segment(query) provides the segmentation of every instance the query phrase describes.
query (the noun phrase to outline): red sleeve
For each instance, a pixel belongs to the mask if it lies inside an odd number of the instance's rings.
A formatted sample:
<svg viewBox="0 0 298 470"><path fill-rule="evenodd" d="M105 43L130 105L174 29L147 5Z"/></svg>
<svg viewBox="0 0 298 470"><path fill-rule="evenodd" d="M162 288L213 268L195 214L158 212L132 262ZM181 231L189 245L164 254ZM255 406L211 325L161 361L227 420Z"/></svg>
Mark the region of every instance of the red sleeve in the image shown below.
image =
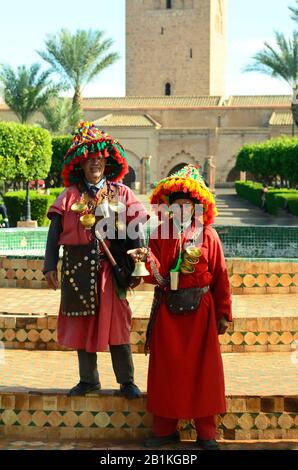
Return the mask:
<svg viewBox="0 0 298 470"><path fill-rule="evenodd" d="M57 213L61 215L65 212L66 207L67 195L67 189L65 189L56 199L54 202L50 207L48 211L47 216L50 219L52 219L52 215L53 213Z"/></svg>
<svg viewBox="0 0 298 470"><path fill-rule="evenodd" d="M226 317L228 321L232 321L232 301L231 290L223 251L220 239L216 231L209 226L206 230L208 231L208 240L209 256L208 260L209 266L209 270L212 275L212 280L210 285L210 289L213 296L215 307L216 317L218 320L224 316Z"/></svg>

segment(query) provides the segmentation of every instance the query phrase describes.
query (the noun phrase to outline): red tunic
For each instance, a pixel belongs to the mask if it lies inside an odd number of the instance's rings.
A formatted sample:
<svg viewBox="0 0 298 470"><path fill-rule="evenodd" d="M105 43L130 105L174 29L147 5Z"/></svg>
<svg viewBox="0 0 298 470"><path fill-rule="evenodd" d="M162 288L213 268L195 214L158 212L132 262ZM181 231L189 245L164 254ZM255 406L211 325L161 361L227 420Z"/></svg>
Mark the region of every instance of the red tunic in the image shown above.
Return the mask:
<svg viewBox="0 0 298 470"><path fill-rule="evenodd" d="M183 316L174 316L170 314L163 298L154 324L150 346L150 355L148 377L148 398L147 405L148 411L157 416L181 419L190 419L220 414L226 411L223 367L217 331L217 320L223 316L231 321L231 298L229 282L223 253L219 238L215 230L209 226L204 229L203 243L201 247L202 253L194 273L185 275L180 273L179 288L210 286L210 290L202 296L200 306L195 313ZM170 269L175 265L178 254L178 240L172 239L151 239L149 244L152 254L162 276L167 277ZM146 282L154 282L154 277L146 278Z"/></svg>
<svg viewBox="0 0 298 470"><path fill-rule="evenodd" d="M69 317L62 315L60 307L58 319L58 340L59 344L75 349L83 349L89 352L106 351L109 345L129 344L132 318L132 313L128 301L118 297L110 264L108 261L104 261L99 277L98 288L100 294L98 314L94 316L84 317ZM80 194L76 186L71 186L61 193L49 210L48 215L51 219L51 213L55 212L61 215L63 229L59 241L59 245L83 245L89 243L91 236L91 231L85 230L79 221L79 215L71 210L72 204L80 200ZM137 215L141 221L147 219L147 211L128 187L118 183L119 195L125 202L127 209L126 219L128 223L133 221Z"/></svg>

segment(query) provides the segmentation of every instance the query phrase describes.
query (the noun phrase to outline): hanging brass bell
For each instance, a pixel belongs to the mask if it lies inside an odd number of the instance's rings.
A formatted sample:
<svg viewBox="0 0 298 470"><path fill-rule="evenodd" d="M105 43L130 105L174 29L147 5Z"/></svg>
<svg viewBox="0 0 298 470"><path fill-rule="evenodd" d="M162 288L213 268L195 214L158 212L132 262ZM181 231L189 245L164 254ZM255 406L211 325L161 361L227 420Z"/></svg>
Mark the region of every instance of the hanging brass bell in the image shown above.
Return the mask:
<svg viewBox="0 0 298 470"><path fill-rule="evenodd" d="M149 271L147 270L144 262L140 261L136 262L135 263L135 267L133 273L130 275L133 277L145 277L150 275Z"/></svg>
<svg viewBox="0 0 298 470"><path fill-rule="evenodd" d="M145 277L150 275L150 274L146 267L144 262L142 261L135 261L135 266L134 270L131 275L133 277ZM135 250L134 249L126 251L128 255L132 254Z"/></svg>

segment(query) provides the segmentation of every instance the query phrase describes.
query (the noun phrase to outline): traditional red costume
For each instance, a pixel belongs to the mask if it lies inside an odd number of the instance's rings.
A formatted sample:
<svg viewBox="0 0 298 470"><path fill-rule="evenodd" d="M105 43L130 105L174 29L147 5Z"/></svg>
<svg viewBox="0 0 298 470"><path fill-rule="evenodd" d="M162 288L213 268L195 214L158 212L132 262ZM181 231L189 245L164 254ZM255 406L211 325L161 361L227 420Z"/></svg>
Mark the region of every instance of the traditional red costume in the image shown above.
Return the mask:
<svg viewBox="0 0 298 470"><path fill-rule="evenodd" d="M149 343L150 347L150 354L148 378L148 411L154 415L154 427L156 436L165 436L174 433L178 419L194 419L200 439L215 439L215 415L226 412L223 366L218 338L217 321L223 317L231 322L231 296L228 277L222 247L217 233L210 225L216 214L214 199L194 167L189 166L178 173L160 182L150 200L154 203L169 203L169 195L181 192L196 202L203 204L203 211L204 224L202 241L198 246L201 252L198 263L194 265L194 272L186 274L180 273L178 289L201 288L209 285L209 290L203 294L197 310L183 315L173 315L169 310L166 300L166 293L169 289L169 285L161 286L163 292L159 306L156 312ZM163 279L169 278L169 273L175 266L180 250L180 243L178 237L163 238L159 227L159 235L152 236L149 242L149 254L146 265L147 269L151 272L151 276L146 278L146 282L158 284L160 275ZM192 235L194 224L181 234L182 251ZM174 229L170 223L170 232Z"/></svg>

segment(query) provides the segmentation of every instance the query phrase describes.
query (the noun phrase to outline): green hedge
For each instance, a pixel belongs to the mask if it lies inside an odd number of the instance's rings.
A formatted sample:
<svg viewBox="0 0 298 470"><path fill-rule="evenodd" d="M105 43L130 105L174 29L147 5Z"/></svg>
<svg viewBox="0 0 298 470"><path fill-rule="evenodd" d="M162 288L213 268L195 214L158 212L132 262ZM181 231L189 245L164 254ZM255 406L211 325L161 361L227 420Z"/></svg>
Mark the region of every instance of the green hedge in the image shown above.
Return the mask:
<svg viewBox="0 0 298 470"><path fill-rule="evenodd" d="M235 168L240 171L246 171L251 173L256 176L257 179L272 181L274 178L279 177L290 182L291 186L294 187L298 184L298 139L294 138L282 137L283 138L274 139L258 144L251 144L243 146L238 153Z"/></svg>
<svg viewBox="0 0 298 470"><path fill-rule="evenodd" d="M63 187L59 187L61 188L50 188L50 194L56 198L57 197L62 193L60 192L63 192L65 188Z"/></svg>
<svg viewBox="0 0 298 470"><path fill-rule="evenodd" d="M262 187L263 187L261 183L259 183L248 181L242 182L244 181L236 181L235 184L235 188L238 195L243 198L247 200L253 204L257 206L261 206L261 193Z"/></svg>
<svg viewBox="0 0 298 470"><path fill-rule="evenodd" d="M284 188L280 189L269 187L265 197L266 208L269 213L273 215L279 215L281 210L288 209L292 214L297 215L298 190ZM261 205L262 184L254 182L248 181L245 182L241 181L237 181L235 184L236 191L239 196L247 200L253 204L260 207Z"/></svg>
<svg viewBox="0 0 298 470"><path fill-rule="evenodd" d="M289 198L288 201L288 208L291 214L298 216L298 197L296 198Z"/></svg>
<svg viewBox="0 0 298 470"><path fill-rule="evenodd" d="M32 220L37 220L39 226L48 226L50 222L46 215L49 208L57 197L65 188L52 188L49 195L45 194L41 194L34 190L30 191L31 211ZM4 193L4 202L6 206L11 227L16 226L18 221L26 214L26 191L16 191L12 192Z"/></svg>

